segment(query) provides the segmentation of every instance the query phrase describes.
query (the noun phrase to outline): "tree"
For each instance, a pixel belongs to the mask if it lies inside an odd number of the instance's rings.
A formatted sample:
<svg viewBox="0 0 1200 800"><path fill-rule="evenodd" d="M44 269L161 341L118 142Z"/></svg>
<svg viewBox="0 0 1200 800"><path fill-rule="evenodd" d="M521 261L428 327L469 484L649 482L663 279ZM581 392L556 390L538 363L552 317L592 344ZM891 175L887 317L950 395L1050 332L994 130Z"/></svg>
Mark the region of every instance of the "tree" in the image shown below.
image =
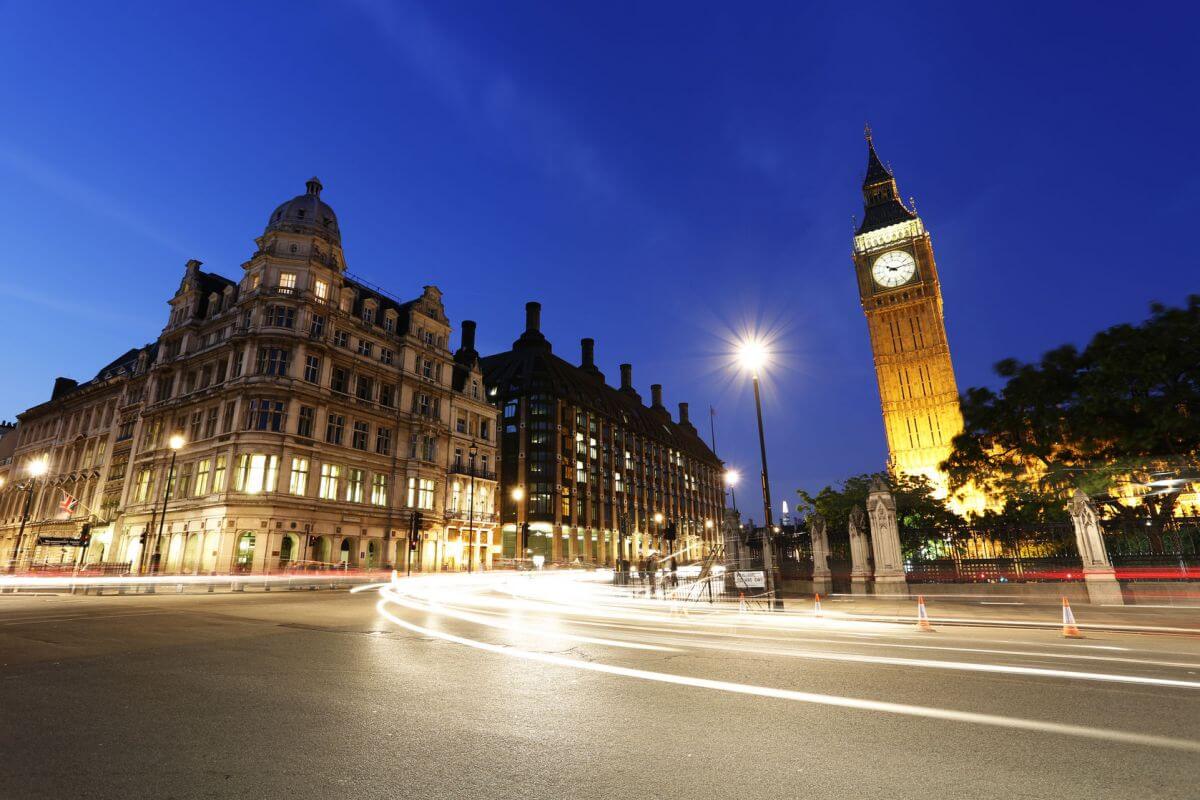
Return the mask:
<svg viewBox="0 0 1200 800"><path fill-rule="evenodd" d="M825 520L831 534L846 535L851 510L856 506L865 507L872 480L876 477L883 477L890 487L897 506L897 516L900 529L942 529L961 524L962 520L945 506L945 502L936 496L936 489L924 476L896 475L878 473L853 476L843 481L838 487L826 486L814 495L803 489L797 490L801 503L797 510L803 514L820 513Z"/></svg>
<svg viewBox="0 0 1200 800"><path fill-rule="evenodd" d="M1007 359L996 364L995 373L1006 381L1001 389L971 388L962 400L964 430L952 442L952 453L943 466L954 489L973 483L993 496L1007 497L1013 510L1030 513L1041 507L1064 506L1073 488L1111 497L1123 488L1138 492L1152 486L1155 476L1193 474L1200 451L1200 296L1192 295L1182 309L1152 304L1150 318L1139 325L1120 324L1098 333L1082 351L1069 344L1046 353L1036 364ZM1139 511L1151 520L1154 539L1172 513L1179 490L1143 493Z"/></svg>

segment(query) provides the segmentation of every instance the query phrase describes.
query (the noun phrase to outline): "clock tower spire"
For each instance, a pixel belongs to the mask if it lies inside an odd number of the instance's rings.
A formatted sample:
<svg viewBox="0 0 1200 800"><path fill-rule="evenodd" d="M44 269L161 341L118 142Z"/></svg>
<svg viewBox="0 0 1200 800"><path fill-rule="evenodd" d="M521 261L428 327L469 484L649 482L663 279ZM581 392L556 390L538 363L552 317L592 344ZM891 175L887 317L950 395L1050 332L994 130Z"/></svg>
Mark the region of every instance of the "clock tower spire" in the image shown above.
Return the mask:
<svg viewBox="0 0 1200 800"><path fill-rule="evenodd" d="M945 329L942 297L930 236L917 213L901 201L894 174L879 158L870 128L866 127L867 168L862 185L865 213L854 238L853 259L873 353L891 467L899 473L925 476L944 493L947 481L938 466L949 456L951 439L963 429L958 393Z"/></svg>

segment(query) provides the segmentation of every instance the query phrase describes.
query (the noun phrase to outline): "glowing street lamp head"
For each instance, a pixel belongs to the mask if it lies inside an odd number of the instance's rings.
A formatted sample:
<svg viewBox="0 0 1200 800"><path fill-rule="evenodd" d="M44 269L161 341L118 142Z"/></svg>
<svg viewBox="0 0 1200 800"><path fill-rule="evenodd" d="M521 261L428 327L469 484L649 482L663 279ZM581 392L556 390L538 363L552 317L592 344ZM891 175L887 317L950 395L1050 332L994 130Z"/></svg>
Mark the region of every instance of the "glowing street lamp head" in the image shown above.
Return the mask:
<svg viewBox="0 0 1200 800"><path fill-rule="evenodd" d="M525 493L523 487L518 486L511 489L511 498L515 501L519 502L524 499Z"/></svg>
<svg viewBox="0 0 1200 800"><path fill-rule="evenodd" d="M706 519L705 522L705 528L710 530L713 526L713 521L710 519Z"/></svg>
<svg viewBox="0 0 1200 800"><path fill-rule="evenodd" d="M664 518L662 512L654 512L653 519L656 524L661 524Z"/></svg>
<svg viewBox="0 0 1200 800"><path fill-rule="evenodd" d="M48 461L46 456L34 459L29 462L26 468L29 475L35 478L40 477L47 473L48 469Z"/></svg>
<svg viewBox="0 0 1200 800"><path fill-rule="evenodd" d="M740 473L735 469L728 469L725 473L724 479L726 485L732 487L737 485L740 479Z"/></svg>
<svg viewBox="0 0 1200 800"><path fill-rule="evenodd" d="M770 355L765 344L760 339L747 339L740 343L737 349L737 361L742 368L755 375L768 363Z"/></svg>
<svg viewBox="0 0 1200 800"><path fill-rule="evenodd" d="M178 451L186 444L186 440L183 435L178 433L171 436L168 442L169 446L172 450Z"/></svg>

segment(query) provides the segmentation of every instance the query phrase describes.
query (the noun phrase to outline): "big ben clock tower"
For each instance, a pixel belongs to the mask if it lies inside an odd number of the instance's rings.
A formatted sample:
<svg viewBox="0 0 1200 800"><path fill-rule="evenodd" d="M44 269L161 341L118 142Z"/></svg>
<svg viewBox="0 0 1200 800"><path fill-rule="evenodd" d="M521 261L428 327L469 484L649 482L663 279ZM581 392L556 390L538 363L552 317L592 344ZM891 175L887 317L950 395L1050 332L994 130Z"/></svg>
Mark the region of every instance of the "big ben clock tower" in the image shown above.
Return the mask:
<svg viewBox="0 0 1200 800"><path fill-rule="evenodd" d="M862 188L866 214L854 237L854 260L862 305L867 319L880 396L891 465L897 472L928 477L944 494L947 479L937 466L949 456L951 439L964 427L944 322L942 297L930 237L917 213L901 202L894 177L879 159L867 127L868 165Z"/></svg>

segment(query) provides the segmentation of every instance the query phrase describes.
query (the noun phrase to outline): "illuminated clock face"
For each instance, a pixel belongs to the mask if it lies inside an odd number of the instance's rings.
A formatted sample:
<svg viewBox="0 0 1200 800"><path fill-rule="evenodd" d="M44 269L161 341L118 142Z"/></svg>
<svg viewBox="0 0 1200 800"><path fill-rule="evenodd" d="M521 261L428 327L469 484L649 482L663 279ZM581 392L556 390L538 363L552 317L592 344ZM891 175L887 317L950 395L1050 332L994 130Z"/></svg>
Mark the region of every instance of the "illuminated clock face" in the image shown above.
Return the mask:
<svg viewBox="0 0 1200 800"><path fill-rule="evenodd" d="M882 287L889 288L896 287L906 283L914 276L916 265L913 256L905 250L895 250L883 254L874 261L872 268L872 276L876 283Z"/></svg>

